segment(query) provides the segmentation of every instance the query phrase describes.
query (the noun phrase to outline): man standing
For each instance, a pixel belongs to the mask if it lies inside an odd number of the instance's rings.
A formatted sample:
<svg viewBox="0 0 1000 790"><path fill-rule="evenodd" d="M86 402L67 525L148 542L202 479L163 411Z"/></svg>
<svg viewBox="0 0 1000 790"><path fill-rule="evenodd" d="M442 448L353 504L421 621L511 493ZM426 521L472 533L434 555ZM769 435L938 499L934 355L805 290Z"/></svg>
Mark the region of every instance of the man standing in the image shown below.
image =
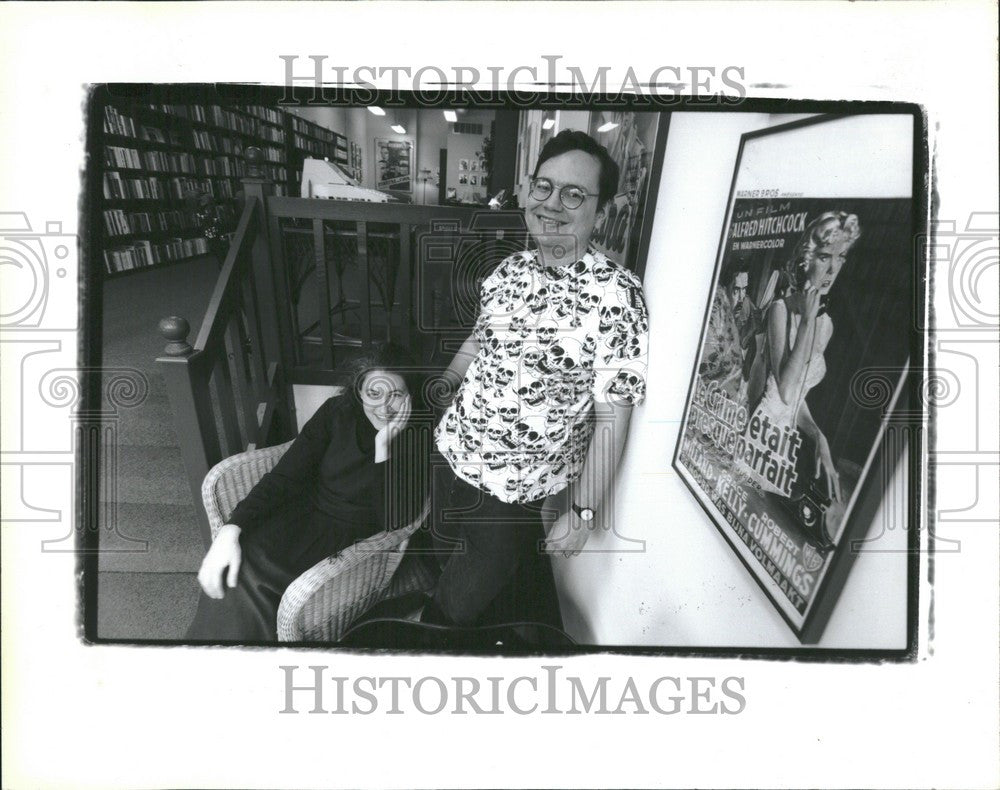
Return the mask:
<svg viewBox="0 0 1000 790"><path fill-rule="evenodd" d="M541 549L545 537L541 519L541 502L571 486L571 508L551 526L546 549L577 554L597 525L607 526L611 515L601 509L624 445L632 407L644 398L648 320L639 278L589 246L594 227L617 188L618 168L604 147L582 132L565 130L543 147L531 183L525 210L526 224L537 248L509 257L483 282L477 324L446 372L457 392L436 430L436 445L443 462L434 489L436 542L445 555L428 618L456 625L529 619L561 625L549 558Z"/></svg>

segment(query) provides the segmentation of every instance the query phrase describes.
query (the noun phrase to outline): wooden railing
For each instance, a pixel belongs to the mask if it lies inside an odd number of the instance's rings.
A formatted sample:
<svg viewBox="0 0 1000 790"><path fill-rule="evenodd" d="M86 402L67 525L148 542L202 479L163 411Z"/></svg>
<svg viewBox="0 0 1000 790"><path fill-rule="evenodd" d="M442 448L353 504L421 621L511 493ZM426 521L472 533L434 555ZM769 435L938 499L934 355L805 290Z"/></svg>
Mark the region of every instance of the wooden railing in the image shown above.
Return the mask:
<svg viewBox="0 0 1000 790"><path fill-rule="evenodd" d="M268 229L278 297L278 318L284 343L283 358L291 362L290 375L297 381L319 382L354 348L364 348L379 340L402 340L427 361L443 330L459 326L454 303L456 294L470 290L457 284L461 280L481 278L501 256L499 249L524 249L519 218L466 207L408 205L275 197L267 200Z"/></svg>
<svg viewBox="0 0 1000 790"><path fill-rule="evenodd" d="M168 342L157 362L166 384L186 471L206 543L211 539L200 493L202 481L211 467L226 457L255 446L264 446L292 435L290 388L280 358L281 343L274 326L274 289L264 232L263 195L252 192L264 182L248 178L244 183L246 198L239 222L204 317L193 344L188 342L190 324L184 317L172 316L160 320L160 331Z"/></svg>

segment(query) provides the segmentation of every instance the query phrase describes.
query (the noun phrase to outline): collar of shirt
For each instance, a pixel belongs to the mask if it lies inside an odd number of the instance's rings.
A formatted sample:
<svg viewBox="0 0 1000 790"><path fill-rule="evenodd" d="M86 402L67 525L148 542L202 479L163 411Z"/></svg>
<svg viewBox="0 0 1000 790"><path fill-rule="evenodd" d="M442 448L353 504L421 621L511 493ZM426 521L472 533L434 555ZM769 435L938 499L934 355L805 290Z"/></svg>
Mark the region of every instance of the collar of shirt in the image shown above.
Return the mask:
<svg viewBox="0 0 1000 790"><path fill-rule="evenodd" d="M527 251L529 258L529 262L540 270L546 272L557 272L570 269L578 262L584 261L588 268L592 267L596 261L595 256L600 252L589 242L587 248L581 257L569 263L562 264L555 266L549 266L542 261L537 249Z"/></svg>

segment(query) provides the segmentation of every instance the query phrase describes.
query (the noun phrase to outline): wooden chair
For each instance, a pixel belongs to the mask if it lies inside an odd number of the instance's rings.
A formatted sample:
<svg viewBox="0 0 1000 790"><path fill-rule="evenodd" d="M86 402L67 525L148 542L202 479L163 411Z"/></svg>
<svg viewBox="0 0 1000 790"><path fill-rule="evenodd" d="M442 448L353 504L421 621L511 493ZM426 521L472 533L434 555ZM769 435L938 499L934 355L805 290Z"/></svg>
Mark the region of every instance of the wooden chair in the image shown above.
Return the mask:
<svg viewBox="0 0 1000 790"><path fill-rule="evenodd" d="M336 642L352 623L372 606L390 595L429 589L434 582L420 563L406 563L404 572L397 574L410 536L422 525L429 511L429 500L416 520L401 529L380 532L343 550L339 554L323 559L291 583L283 595L277 614L278 640L285 642L310 641ZM202 496L213 539L223 524L225 518L248 493L260 478L273 467L292 443L288 442L272 447L252 450L228 457L210 470L202 485Z"/></svg>

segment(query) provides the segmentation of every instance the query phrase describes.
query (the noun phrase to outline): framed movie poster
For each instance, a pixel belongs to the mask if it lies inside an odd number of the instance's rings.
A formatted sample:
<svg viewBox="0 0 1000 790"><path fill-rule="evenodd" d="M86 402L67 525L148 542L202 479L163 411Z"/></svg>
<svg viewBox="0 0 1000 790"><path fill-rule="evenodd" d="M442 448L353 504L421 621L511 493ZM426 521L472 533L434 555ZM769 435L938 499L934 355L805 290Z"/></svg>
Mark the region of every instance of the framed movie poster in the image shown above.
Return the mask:
<svg viewBox="0 0 1000 790"><path fill-rule="evenodd" d="M381 190L409 193L412 191L412 180L413 176L411 151L412 143L407 140L392 140L379 138L375 140L376 184L377 188Z"/></svg>
<svg viewBox="0 0 1000 790"><path fill-rule="evenodd" d="M888 415L903 403L916 342L913 243L915 229L913 117L905 114L818 117L743 135L698 350L674 459L675 468L740 559L803 643L819 639L861 541L865 539L884 486L885 462L895 462L884 440ZM878 386L885 397L874 404L871 387Z"/></svg>
<svg viewBox="0 0 1000 790"><path fill-rule="evenodd" d="M635 269L646 257L640 252L648 243L655 198L647 194L658 185L658 180L650 177L654 171L658 173L662 162L668 114L647 112L600 111L590 113L589 134L605 146L619 167L619 181L618 190L595 227L592 243L609 258L633 270L642 278L643 272Z"/></svg>

